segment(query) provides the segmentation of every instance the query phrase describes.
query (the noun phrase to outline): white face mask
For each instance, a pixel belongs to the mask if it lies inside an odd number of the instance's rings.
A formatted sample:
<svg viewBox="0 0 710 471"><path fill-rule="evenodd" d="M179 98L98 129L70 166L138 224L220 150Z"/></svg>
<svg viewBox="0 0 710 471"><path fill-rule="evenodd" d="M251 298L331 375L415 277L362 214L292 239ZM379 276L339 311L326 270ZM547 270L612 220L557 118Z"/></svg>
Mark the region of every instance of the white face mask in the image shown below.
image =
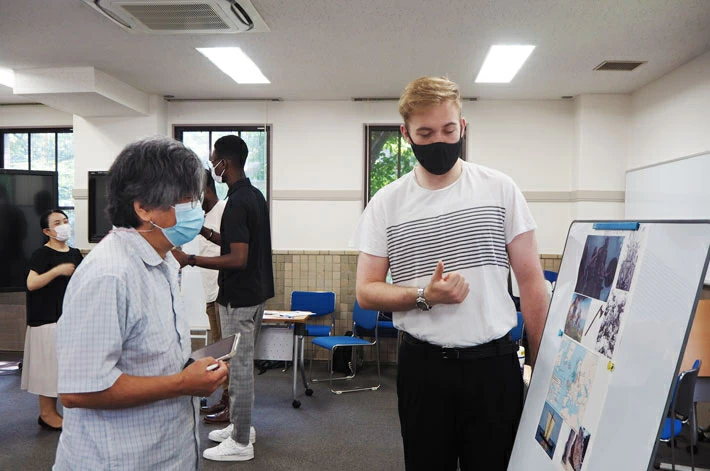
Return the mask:
<svg viewBox="0 0 710 471"><path fill-rule="evenodd" d="M68 240L71 236L71 231L72 229L70 223L64 223L66 224L59 225L54 228L57 235L55 238L57 241L64 242Z"/></svg>
<svg viewBox="0 0 710 471"><path fill-rule="evenodd" d="M222 161L221 159L215 166L210 165L210 170L213 178L216 183L222 183L223 181L223 175L226 170L227 169L223 169L222 173L218 176L215 171L215 167L219 165Z"/></svg>

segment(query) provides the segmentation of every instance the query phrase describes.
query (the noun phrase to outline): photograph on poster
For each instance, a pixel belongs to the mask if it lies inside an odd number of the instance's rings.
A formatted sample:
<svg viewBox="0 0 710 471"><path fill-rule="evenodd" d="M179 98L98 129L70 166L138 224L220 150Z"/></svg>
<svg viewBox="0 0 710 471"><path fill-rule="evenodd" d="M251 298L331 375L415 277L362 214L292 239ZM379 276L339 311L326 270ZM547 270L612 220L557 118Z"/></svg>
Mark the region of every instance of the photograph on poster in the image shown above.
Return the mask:
<svg viewBox="0 0 710 471"><path fill-rule="evenodd" d="M581 426L582 421L596 372L598 356L580 345L563 336L560 348L556 360L546 401L562 416L565 422L574 428Z"/></svg>
<svg viewBox="0 0 710 471"><path fill-rule="evenodd" d="M617 289L623 290L628 292L630 289L636 267L641 249L641 233L632 233L627 239L624 248L621 260L622 260L616 285Z"/></svg>
<svg viewBox="0 0 710 471"><path fill-rule="evenodd" d="M550 458L553 457L557 444L562 424L562 419L558 413L546 402L544 406L537 429L535 438Z"/></svg>
<svg viewBox="0 0 710 471"><path fill-rule="evenodd" d="M615 277L624 236L603 236L591 235L587 237L578 272L577 284L574 291L605 302L607 299Z"/></svg>
<svg viewBox="0 0 710 471"><path fill-rule="evenodd" d="M564 329L564 333L571 338L581 343L585 323L589 310L591 299L582 295L574 294L572 300L572 302L568 311Z"/></svg>
<svg viewBox="0 0 710 471"><path fill-rule="evenodd" d="M563 469L567 471L580 471L584 460L590 439L590 435L588 431L581 426L576 432L574 428L571 429L567 440L565 446L561 461L563 465Z"/></svg>
<svg viewBox="0 0 710 471"><path fill-rule="evenodd" d="M623 291L613 290L601 317L601 323L596 340L596 350L610 359L612 359L615 347L620 339L620 331L622 324L626 317L624 315L626 304L626 295Z"/></svg>

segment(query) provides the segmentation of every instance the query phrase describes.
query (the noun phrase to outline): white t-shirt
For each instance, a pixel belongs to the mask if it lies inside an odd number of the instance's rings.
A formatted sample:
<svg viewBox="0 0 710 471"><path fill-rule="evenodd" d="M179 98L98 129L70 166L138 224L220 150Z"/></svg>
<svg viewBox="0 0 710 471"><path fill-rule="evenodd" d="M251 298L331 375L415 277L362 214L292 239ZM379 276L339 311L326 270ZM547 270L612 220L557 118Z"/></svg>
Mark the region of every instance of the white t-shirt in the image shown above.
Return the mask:
<svg viewBox="0 0 710 471"><path fill-rule="evenodd" d="M219 288L218 285L218 270L200 268L205 294L206 302L210 303L215 301L217 297ZM227 202L219 200L210 211L205 214L204 228L205 227L219 233L222 216ZM197 238L199 242L199 256L214 257L220 256L220 246L206 239L206 238L198 234Z"/></svg>
<svg viewBox="0 0 710 471"><path fill-rule="evenodd" d="M462 304L437 304L428 313L415 309L392 313L395 326L419 339L442 346L463 347L478 345L502 337L517 325L516 311L508 290L509 262L506 247L517 235L533 230L536 226L523 195L509 176L492 169L463 161L463 170L459 179L445 188L432 191L421 187L412 171L377 192L364 211L352 240L353 245L361 252L389 259L392 280L395 285L422 288L428 284L439 259L444 262L445 272L459 271L469 283L470 292Z"/></svg>

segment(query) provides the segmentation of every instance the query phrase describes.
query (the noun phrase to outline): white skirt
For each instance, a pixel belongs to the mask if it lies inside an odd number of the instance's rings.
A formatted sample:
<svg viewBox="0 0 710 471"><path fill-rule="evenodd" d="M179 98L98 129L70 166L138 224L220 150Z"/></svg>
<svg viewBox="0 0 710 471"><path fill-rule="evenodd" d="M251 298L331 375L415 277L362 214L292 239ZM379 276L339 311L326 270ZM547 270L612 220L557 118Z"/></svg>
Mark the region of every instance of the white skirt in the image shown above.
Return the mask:
<svg viewBox="0 0 710 471"><path fill-rule="evenodd" d="M56 322L36 327L27 326L21 382L21 388L33 394L49 397L57 397L57 373L58 367L56 349Z"/></svg>

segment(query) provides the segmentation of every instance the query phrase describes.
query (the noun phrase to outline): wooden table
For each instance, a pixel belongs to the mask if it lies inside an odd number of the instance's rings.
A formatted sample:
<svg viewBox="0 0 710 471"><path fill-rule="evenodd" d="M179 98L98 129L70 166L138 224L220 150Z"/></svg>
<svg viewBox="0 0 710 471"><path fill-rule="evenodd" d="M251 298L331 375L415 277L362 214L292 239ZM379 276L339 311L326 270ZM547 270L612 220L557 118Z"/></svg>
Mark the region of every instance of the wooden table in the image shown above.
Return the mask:
<svg viewBox="0 0 710 471"><path fill-rule="evenodd" d="M293 357L293 397L292 408L300 408L301 402L297 398L298 368L301 367L301 374L306 396L311 396L313 391L308 384L305 372L304 359L304 337L306 332L305 323L312 313L301 311L282 311L266 310L263 317L262 324L281 324L292 325L294 334Z"/></svg>

